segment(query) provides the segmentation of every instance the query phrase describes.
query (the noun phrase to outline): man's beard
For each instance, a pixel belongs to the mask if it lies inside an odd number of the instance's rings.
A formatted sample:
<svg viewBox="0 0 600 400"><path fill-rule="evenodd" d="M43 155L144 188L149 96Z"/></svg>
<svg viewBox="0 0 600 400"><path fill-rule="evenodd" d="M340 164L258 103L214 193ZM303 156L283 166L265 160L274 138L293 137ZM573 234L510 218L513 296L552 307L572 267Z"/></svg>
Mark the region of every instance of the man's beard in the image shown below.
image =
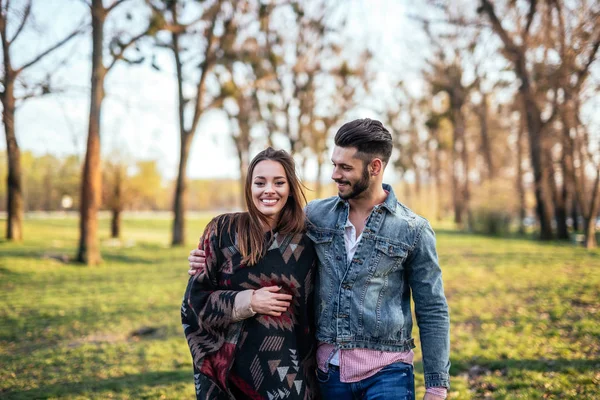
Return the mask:
<svg viewBox="0 0 600 400"><path fill-rule="evenodd" d="M370 176L368 168L368 165L364 165L363 171L361 179L352 185L351 184L352 189L350 193L346 195L342 195L342 194L338 192L338 195L341 199L346 200L353 199L357 197L368 189L370 181ZM338 183L351 185L349 181L336 180L334 181Z"/></svg>

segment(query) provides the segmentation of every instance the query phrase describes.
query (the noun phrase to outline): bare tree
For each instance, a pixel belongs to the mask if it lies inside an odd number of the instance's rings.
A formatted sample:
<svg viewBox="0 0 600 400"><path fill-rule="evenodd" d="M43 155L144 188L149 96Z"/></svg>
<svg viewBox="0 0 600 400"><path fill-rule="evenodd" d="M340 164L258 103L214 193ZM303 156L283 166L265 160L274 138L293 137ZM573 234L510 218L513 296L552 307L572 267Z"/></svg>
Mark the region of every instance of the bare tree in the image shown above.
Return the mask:
<svg viewBox="0 0 600 400"><path fill-rule="evenodd" d="M232 48L231 43L236 40L239 21L239 13L243 13L247 3L221 0L201 3L199 15L192 18L184 18L182 11L188 2L184 1L172 1L168 2L154 1L150 2L156 18L163 20L160 30L169 37L159 38L159 46L169 49L173 56L177 79L179 136L180 140L179 162L177 178L173 202L173 213L174 215L171 245L180 245L184 244L185 223L187 166L190 148L201 118L207 111L223 104L224 97L217 93L209 93L208 84L215 66L234 56L225 50Z"/></svg>
<svg viewBox="0 0 600 400"><path fill-rule="evenodd" d="M521 28L519 32L509 33L502 23L496 12L494 5L488 0L481 0L479 12L487 16L490 22L492 29L501 40L503 44L502 54L513 64L514 71L520 81L519 91L523 104L523 111L526 117L531 163L533 169L536 201L536 209L540 224L540 236L542 240L552 239L553 235L551 223L552 211L551 191L548 185L548 165L543 148L545 144L544 131L548 125L556 117L556 106L547 118L542 118L542 110L537 99L540 95L536 92L536 88L532 83L533 79L527 63L527 53L530 43L532 25L537 9L537 2L533 0L529 1L528 11L525 17L525 24L516 24ZM518 36L518 43L514 40Z"/></svg>
<svg viewBox="0 0 600 400"><path fill-rule="evenodd" d="M358 105L359 99L365 97L369 91L369 83L373 78L369 66L373 55L367 50L361 52L353 63L341 53L341 46L333 46L321 55L333 65L320 72L312 84L311 88L305 92L310 101L304 101L303 105L307 108L301 113L308 116L307 121L303 126L302 135L308 147L316 158L317 166L315 192L317 198L322 197L322 176L323 166L328 156L327 139L332 132L332 128L339 126L345 119L350 111ZM319 90L327 86L333 87L333 90Z"/></svg>
<svg viewBox="0 0 600 400"><path fill-rule="evenodd" d="M468 218L467 222L470 230L471 222L469 204L470 191L469 182L469 157L466 136L466 127L465 106L470 92L474 83L467 85L463 83L463 68L460 62L460 55L458 50L454 51L453 59L449 60L439 43L435 59L430 60L431 70L425 73L426 80L430 83L433 95L443 91L448 95L449 105L447 117L452 123L453 129L453 142L451 151L452 191L454 203L455 223L462 225L465 212Z"/></svg>
<svg viewBox="0 0 600 400"><path fill-rule="evenodd" d="M573 209L579 208L584 218L585 246L589 248L596 248L595 229L595 221L598 214L598 180L599 178L598 149L590 145L588 129L581 121L580 117L583 94L592 66L597 59L600 46L600 30L597 25L600 20L600 3L577 2L573 4L554 0L550 2L558 31L553 38L561 60L555 76L563 94L563 100L559 108L559 113L562 150L561 164L563 175L563 189L560 199L565 221L567 213L567 205L572 196L578 203L572 205ZM592 189L586 191L585 184L587 177L586 170L595 170L596 177ZM572 223L577 221L576 212Z"/></svg>
<svg viewBox="0 0 600 400"><path fill-rule="evenodd" d="M101 257L97 235L98 225L97 212L100 206L102 187L102 179L100 149L101 125L101 113L103 101L105 97L104 83L107 75L119 61L140 62L140 60L130 60L126 58L126 51L155 28L151 20L148 27L135 35L119 32L110 41L109 47L110 59L106 60L104 56L105 24L108 17L115 9L129 0L114 0L110 6L105 7L102 0L91 0L90 7L92 23L92 55L91 96L87 143L82 177L80 213L80 236L77 257L77 261L90 265L101 263Z"/></svg>
<svg viewBox="0 0 600 400"><path fill-rule="evenodd" d="M387 123L394 132L395 147L400 150L399 156L394 163L395 168L402 174L405 179L404 186L406 201L412 207L416 206L412 202L418 201L421 188L423 170L421 160L429 158L427 146L429 139L421 140L419 133L423 126L427 126L427 121L423 123L422 119L427 116L427 110L422 109L426 105L422 99L411 94L402 81L397 86L392 100L394 104L389 106L386 117ZM414 179L414 198L409 180L406 178L412 175Z"/></svg>
<svg viewBox="0 0 600 400"><path fill-rule="evenodd" d="M431 191L437 199L437 205L435 213L437 221L441 221L445 213L445 208L443 200L444 175L443 160L445 156L446 150L440 134L442 116L432 111L431 110L425 123L428 132L427 146L429 165L429 175L433 182L431 186Z"/></svg>
<svg viewBox="0 0 600 400"><path fill-rule="evenodd" d="M519 211L518 215L519 219L519 233L524 234L525 232L525 218L527 217L525 188L523 174L524 176L524 169L523 165L524 161L524 146L525 124L526 126L525 116L519 111L520 107L516 110L518 117L516 147L516 187L519 200Z"/></svg>
<svg viewBox="0 0 600 400"><path fill-rule="evenodd" d="M270 141L274 134L279 134L287 139L291 153L301 157L307 144L302 133L312 129L310 112L313 111L314 101L315 79L323 69L323 56L331 44L326 41L326 34L335 30L326 24L333 7L324 1L312 2L298 1L289 2L289 6L263 12L261 27L266 33L266 42L270 67L275 75L274 84L264 95L265 101L261 108L262 118L267 121Z"/></svg>
<svg viewBox="0 0 600 400"><path fill-rule="evenodd" d="M103 173L104 177L103 192L104 202L111 212L111 238L119 238L121 233L121 216L124 209L129 200L129 194L126 187L127 173L127 167L125 163L119 160L111 160L106 163Z"/></svg>
<svg viewBox="0 0 600 400"><path fill-rule="evenodd" d="M12 57L17 48L23 52L22 45L17 44L18 39L30 23L32 12L32 0L27 1L22 8L18 9L11 5L9 0L0 0L0 35L3 55L0 98L3 107L2 120L4 125L7 147L8 174L7 181L7 218L6 239L18 241L23 240L23 233L22 224L24 212L21 160L21 156L15 129L15 115L18 105L28 98L40 96L51 92L50 76L44 81L25 88L18 88L19 80L22 74L62 47L83 31L81 25L63 38L39 53L32 55L30 59L18 67L13 65ZM24 89L21 98L17 97L19 89Z"/></svg>
<svg viewBox="0 0 600 400"><path fill-rule="evenodd" d="M244 65L247 72L246 82L237 83L233 71L228 71L228 81L222 86L225 90L221 93L229 98L225 101L224 107L225 111L228 115L231 127L231 136L235 146L239 164L240 204L243 207L245 203L245 188L246 176L250 160L250 148L252 140L251 133L253 127L259 124L260 120L258 93L258 85L260 85L261 79L257 77L256 72L249 64ZM231 99L231 103L226 101Z"/></svg>

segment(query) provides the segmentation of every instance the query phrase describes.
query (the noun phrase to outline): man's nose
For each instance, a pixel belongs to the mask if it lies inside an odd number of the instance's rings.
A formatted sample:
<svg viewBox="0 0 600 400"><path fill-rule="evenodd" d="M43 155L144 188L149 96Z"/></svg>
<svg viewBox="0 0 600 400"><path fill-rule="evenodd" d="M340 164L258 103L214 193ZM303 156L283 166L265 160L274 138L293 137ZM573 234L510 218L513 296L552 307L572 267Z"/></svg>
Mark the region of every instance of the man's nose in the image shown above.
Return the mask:
<svg viewBox="0 0 600 400"><path fill-rule="evenodd" d="M342 176L339 172L337 168L334 168L332 173L331 178L333 180L338 180L342 178Z"/></svg>

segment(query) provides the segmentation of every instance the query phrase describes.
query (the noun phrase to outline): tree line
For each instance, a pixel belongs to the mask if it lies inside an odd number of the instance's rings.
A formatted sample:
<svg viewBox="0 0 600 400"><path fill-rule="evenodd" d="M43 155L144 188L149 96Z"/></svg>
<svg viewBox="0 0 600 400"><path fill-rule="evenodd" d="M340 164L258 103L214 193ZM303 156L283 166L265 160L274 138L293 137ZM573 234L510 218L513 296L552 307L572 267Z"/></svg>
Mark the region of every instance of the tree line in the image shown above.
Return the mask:
<svg viewBox="0 0 600 400"><path fill-rule="evenodd" d="M397 165L400 170L415 177L417 191L421 182L429 182L441 192L449 193L454 222L472 231L483 221L492 232L508 224L510 214L518 214L522 232L529 209L534 208L541 240L569 239L570 233L581 229L584 233L586 248L596 247L595 232L600 201L600 145L598 134L598 120L592 108L599 89L598 51L600 44L600 3L586 0L466 1L458 8L455 2L431 0L411 14L411 19L421 29L428 44L424 65L419 74L422 85L418 93L411 92L403 81L399 83L395 103L386 109L389 122L400 135L403 146ZM528 204L528 192L532 193L531 208Z"/></svg>
<svg viewBox="0 0 600 400"><path fill-rule="evenodd" d="M586 0L568 2L557 0L466 1L459 9L453 2L432 0L411 8L410 17L425 39L416 55L422 58L416 82L401 76L393 78L391 97L379 96L371 90L379 68L370 48L348 51L351 39L344 35L345 15L341 3L322 0L281 2L208 0L80 0L88 9L88 16L63 38L16 66L11 59L22 33L32 22L32 0L17 4L0 0L0 32L3 48L2 89L3 121L7 145L7 239L21 241L24 200L22 161L14 125L16 111L26 100L55 92L50 75L40 81L29 81L26 73L75 38L86 34L92 41L89 114L86 150L79 184L80 236L77 259L90 265L100 262L97 213L103 202L103 166L100 149L102 109L106 79L117 64L161 70L156 54L169 54L177 83L177 121L180 143L178 169L170 203L173 211L172 245L182 245L189 187L187 169L190 149L201 118L210 110L221 110L228 117L231 138L238 157L240 172L240 197L252 146L285 142L303 171L311 159L317 161L316 197L322 195L321 176L333 132L357 107L372 108L394 132L400 152L394 166L405 179L406 198L435 197L437 218L451 214L458 225L470 230L502 231L516 214L523 230L528 211L533 208L541 239L567 239L582 218L587 247L595 247L595 225L599 206L600 163L597 138L592 133L594 122L585 111L598 91L597 57L600 40L600 4ZM121 166L104 163L104 171L111 171L113 182L127 175ZM113 183L113 199L124 196ZM364 99L371 96L374 106L365 106Z"/></svg>

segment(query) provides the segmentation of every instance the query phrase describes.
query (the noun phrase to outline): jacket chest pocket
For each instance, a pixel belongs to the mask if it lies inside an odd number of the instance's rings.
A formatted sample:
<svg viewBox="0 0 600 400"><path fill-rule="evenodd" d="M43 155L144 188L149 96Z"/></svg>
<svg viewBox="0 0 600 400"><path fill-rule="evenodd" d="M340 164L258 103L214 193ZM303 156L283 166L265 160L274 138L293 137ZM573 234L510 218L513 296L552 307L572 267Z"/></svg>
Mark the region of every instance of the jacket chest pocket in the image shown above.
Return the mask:
<svg viewBox="0 0 600 400"><path fill-rule="evenodd" d="M392 243L378 240L375 244L375 259L376 269L374 273L375 276L381 276L390 274L402 268L402 264L406 258L408 253L403 247Z"/></svg>
<svg viewBox="0 0 600 400"><path fill-rule="evenodd" d="M307 230L307 235L313 243L321 264L327 264L326 260L330 261L334 236L333 232L314 230Z"/></svg>

